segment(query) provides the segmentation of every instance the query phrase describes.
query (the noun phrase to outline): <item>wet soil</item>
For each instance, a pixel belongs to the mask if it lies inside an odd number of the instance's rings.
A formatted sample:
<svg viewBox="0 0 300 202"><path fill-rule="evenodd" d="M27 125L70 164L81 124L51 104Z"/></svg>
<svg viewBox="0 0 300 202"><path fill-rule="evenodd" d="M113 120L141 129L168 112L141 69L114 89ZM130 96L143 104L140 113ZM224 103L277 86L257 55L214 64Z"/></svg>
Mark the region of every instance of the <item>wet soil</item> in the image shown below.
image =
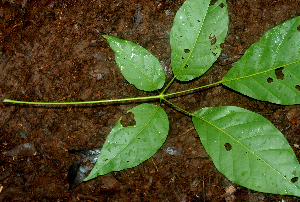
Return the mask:
<svg viewBox="0 0 300 202"><path fill-rule="evenodd" d="M0 201L300 201L297 197L261 193L246 189L230 182L216 170L210 158L206 153L192 125L191 118L164 104L162 106L169 115L170 127L169 135L163 146L153 157L134 168L108 174L89 181L69 190L68 175L69 167L79 160L79 156L68 152L72 150L82 150L100 147L116 121L138 102L102 105L49 107L7 104L0 106ZM0 4L0 93L2 97L19 100L34 101L79 101L122 98L152 95L138 90L123 78L114 60L114 53L101 35L106 34L135 42L144 47L157 57L165 70L168 82L171 78L169 35L175 14L183 1L177 0L112 0L73 1L49 0L3 0ZM250 45L257 41L269 29L300 14L300 0L227 0L230 19L228 34L220 57L205 75L188 83L175 82L167 92L174 92L219 81L242 55ZM285 136L299 158L300 111L299 106L282 106L251 99L220 85L177 98L171 98L172 102L191 112L203 107L232 105L242 107L258 113L270 120Z"/></svg>

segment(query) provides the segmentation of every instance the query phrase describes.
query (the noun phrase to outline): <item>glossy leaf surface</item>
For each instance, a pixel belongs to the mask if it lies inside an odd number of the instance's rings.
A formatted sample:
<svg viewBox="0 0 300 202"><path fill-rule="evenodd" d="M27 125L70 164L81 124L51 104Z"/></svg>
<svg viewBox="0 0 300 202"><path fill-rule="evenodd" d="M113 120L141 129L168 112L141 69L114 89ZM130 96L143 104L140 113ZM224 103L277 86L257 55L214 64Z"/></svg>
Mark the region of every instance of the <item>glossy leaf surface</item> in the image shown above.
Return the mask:
<svg viewBox="0 0 300 202"><path fill-rule="evenodd" d="M111 47L115 53L115 59L123 75L128 82L133 85L140 90L149 91L154 91L160 89L164 85L165 81L165 74L158 60L150 53L142 47L132 42L120 39L106 35L102 35L109 43Z"/></svg>
<svg viewBox="0 0 300 202"><path fill-rule="evenodd" d="M149 158L154 155L164 142L168 134L169 126L168 118L164 110L159 106L148 104L142 104L136 107L135 107L128 111L134 114L134 117L136 124L132 126L123 127L120 119L108 135L99 155L97 163L85 181L89 180L98 176L106 174L112 171L119 171L126 168L131 168L138 165Z"/></svg>
<svg viewBox="0 0 300 202"><path fill-rule="evenodd" d="M300 26L300 17L296 17L266 32L262 38L248 49L243 56L225 76L222 81L230 80L223 83L226 86L241 93L256 99L284 105L296 104L300 104Z"/></svg>
<svg viewBox="0 0 300 202"><path fill-rule="evenodd" d="M194 113L198 116L193 118L193 122L202 143L218 170L226 176L230 180L240 185L257 191L285 195L291 195L300 196L300 183L298 179L300 176L300 167L296 157L292 149L287 141L281 133L265 118L260 115L242 108L231 106L225 106L225 107L205 108L199 110Z"/></svg>
<svg viewBox="0 0 300 202"><path fill-rule="evenodd" d="M171 59L173 72L179 81L189 81L204 74L209 69L219 56L221 51L220 44L224 42L228 28L228 14L226 0L218 0L214 5L210 5L210 0L186 0L176 14L170 35L170 42L172 50L171 55Z"/></svg>

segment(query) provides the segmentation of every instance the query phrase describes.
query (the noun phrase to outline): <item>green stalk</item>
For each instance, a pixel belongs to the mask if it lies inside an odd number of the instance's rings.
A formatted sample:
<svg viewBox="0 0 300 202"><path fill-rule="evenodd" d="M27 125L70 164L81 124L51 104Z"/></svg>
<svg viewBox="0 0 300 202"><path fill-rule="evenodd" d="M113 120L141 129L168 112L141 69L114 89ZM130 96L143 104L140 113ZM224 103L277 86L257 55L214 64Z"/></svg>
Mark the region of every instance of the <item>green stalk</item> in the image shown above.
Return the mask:
<svg viewBox="0 0 300 202"><path fill-rule="evenodd" d="M194 91L204 88L209 87L214 85L223 83L232 81L246 78L251 77L268 72L275 70L281 67L283 67L297 63L299 63L300 61L300 60L293 62L289 64L272 68L264 71L255 73L250 75L240 77L226 80L222 80L211 84L209 84L202 86L191 89L186 90L173 93L163 95L165 96L163 97L167 97L175 95L182 94L187 92ZM174 77L171 81L170 84L176 78Z"/></svg>
<svg viewBox="0 0 300 202"><path fill-rule="evenodd" d="M140 100L157 99L164 100L171 104L175 107L187 113L192 116L193 115L173 104L165 99L165 97L168 97L185 93L198 90L204 88L223 83L235 80L237 80L253 76L273 70L274 70L280 67L276 67L262 72L259 72L254 74L232 79L227 80L223 80L210 84L186 90L173 93L165 94L163 94L169 87L173 82L175 79L177 75L176 74L164 89L159 95L146 97L127 98L119 99L105 100L91 101L71 102L37 102L23 101L13 100L6 98L5 98L3 102L6 103L28 104L41 105L67 105L90 104L107 103L116 102L131 101ZM300 61L296 61L292 63L290 64L293 64Z"/></svg>
<svg viewBox="0 0 300 202"><path fill-rule="evenodd" d="M117 99L107 100L89 101L71 102L37 102L23 101L13 100L5 98L3 102L6 103L13 103L22 104L41 105L72 105L85 104L89 104L108 103L115 102L132 101L139 100L158 99L163 99L164 95L158 95L154 96L143 97L129 98Z"/></svg>
<svg viewBox="0 0 300 202"><path fill-rule="evenodd" d="M189 115L190 116L196 116L194 114L187 111L183 109L169 101L163 98L162 100L163 100L176 108L185 113Z"/></svg>
<svg viewBox="0 0 300 202"><path fill-rule="evenodd" d="M227 81L222 81L222 80L211 84L209 84L202 86L191 89L189 89L182 91L177 92L168 94L165 94L164 98L165 97L169 97L173 95L175 95L182 94L187 92L194 91L204 88L212 86L218 84L226 82Z"/></svg>

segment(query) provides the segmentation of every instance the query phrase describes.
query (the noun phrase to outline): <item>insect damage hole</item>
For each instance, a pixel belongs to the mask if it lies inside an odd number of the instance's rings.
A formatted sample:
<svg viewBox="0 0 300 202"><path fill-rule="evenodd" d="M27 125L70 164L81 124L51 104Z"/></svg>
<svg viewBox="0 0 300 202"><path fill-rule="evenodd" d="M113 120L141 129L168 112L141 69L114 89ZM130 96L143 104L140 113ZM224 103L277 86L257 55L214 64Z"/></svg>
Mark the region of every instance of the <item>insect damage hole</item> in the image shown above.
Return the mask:
<svg viewBox="0 0 300 202"><path fill-rule="evenodd" d="M186 53L189 53L191 51L188 49L184 49L185 54Z"/></svg>
<svg viewBox="0 0 300 202"><path fill-rule="evenodd" d="M218 6L222 7L220 8L224 8L225 5L222 3Z"/></svg>
<svg viewBox="0 0 300 202"><path fill-rule="evenodd" d="M297 28L298 32L300 32L300 25L298 25Z"/></svg>
<svg viewBox="0 0 300 202"><path fill-rule="evenodd" d="M218 3L218 0L211 0L209 4L209 6L213 6L217 1Z"/></svg>
<svg viewBox="0 0 300 202"><path fill-rule="evenodd" d="M217 40L214 34L213 37L211 33L209 36L209 40L211 41L211 45L214 45L215 44Z"/></svg>
<svg viewBox="0 0 300 202"><path fill-rule="evenodd" d="M298 181L298 177L293 177L291 180L292 183L296 183Z"/></svg>
<svg viewBox="0 0 300 202"><path fill-rule="evenodd" d="M283 71L284 67L281 67L275 70L276 79L277 78L279 80L283 80L284 79L284 75L282 71Z"/></svg>
<svg viewBox="0 0 300 202"><path fill-rule="evenodd" d="M120 122L123 126L124 127L132 126L136 125L136 122L134 118L134 114L131 112L129 112L124 115L126 116L123 116Z"/></svg>
<svg viewBox="0 0 300 202"><path fill-rule="evenodd" d="M232 148L231 144L229 143L225 143L224 146L226 151L230 151Z"/></svg>
<svg viewBox="0 0 300 202"><path fill-rule="evenodd" d="M270 76L267 80L268 83L272 83L273 81L273 80Z"/></svg>
<svg viewBox="0 0 300 202"><path fill-rule="evenodd" d="M296 85L295 87L299 92L300 90L300 85Z"/></svg>

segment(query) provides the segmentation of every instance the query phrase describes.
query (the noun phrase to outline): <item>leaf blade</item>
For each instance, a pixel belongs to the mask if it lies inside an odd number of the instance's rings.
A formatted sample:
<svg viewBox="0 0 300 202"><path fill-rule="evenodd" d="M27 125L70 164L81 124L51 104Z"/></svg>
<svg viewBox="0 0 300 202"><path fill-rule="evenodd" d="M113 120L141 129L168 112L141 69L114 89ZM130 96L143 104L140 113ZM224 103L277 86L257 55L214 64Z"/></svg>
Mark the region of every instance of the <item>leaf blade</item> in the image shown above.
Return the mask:
<svg viewBox="0 0 300 202"><path fill-rule="evenodd" d="M165 74L158 60L152 54L142 47L132 42L124 40L114 37L106 35L102 35L109 43L111 47L115 53L115 59L122 73L126 80L140 90L149 91L154 91L162 88L165 82Z"/></svg>
<svg viewBox="0 0 300 202"><path fill-rule="evenodd" d="M164 110L159 106L148 104L142 104L136 107L135 107L128 111L133 113L135 115L136 125L134 126L123 127L119 120L107 137L99 155L97 162L93 169L85 181L87 181L100 175L106 174L112 171L119 171L127 168L131 168L138 165L149 158L154 155L164 142L168 134L169 126L168 118Z"/></svg>
<svg viewBox="0 0 300 202"><path fill-rule="evenodd" d="M220 54L221 50L220 44L224 42L227 33L229 20L228 17L227 5L225 0L220 0L213 5L209 5L210 0L203 0L197 1L187 0L181 7L175 16L170 35L170 42L172 50L171 54L172 70L179 81L189 81L204 74L212 65L216 60Z"/></svg>
<svg viewBox="0 0 300 202"><path fill-rule="evenodd" d="M300 24L300 17L296 17L281 24L266 32L262 38L248 49L243 56L229 71L222 80L224 85L243 94L258 100L267 101L278 104L287 105L296 104L300 104L300 33L297 29Z"/></svg>
<svg viewBox="0 0 300 202"><path fill-rule="evenodd" d="M201 141L207 152L211 157L217 169L232 181L243 186L257 191L285 195L291 195L300 196L300 185L299 181L292 183L292 178L297 179L300 175L300 165L293 151L284 137L268 120L256 113L238 107L228 106L226 107L205 108L199 110L194 114L198 117L193 117L193 122Z"/></svg>

